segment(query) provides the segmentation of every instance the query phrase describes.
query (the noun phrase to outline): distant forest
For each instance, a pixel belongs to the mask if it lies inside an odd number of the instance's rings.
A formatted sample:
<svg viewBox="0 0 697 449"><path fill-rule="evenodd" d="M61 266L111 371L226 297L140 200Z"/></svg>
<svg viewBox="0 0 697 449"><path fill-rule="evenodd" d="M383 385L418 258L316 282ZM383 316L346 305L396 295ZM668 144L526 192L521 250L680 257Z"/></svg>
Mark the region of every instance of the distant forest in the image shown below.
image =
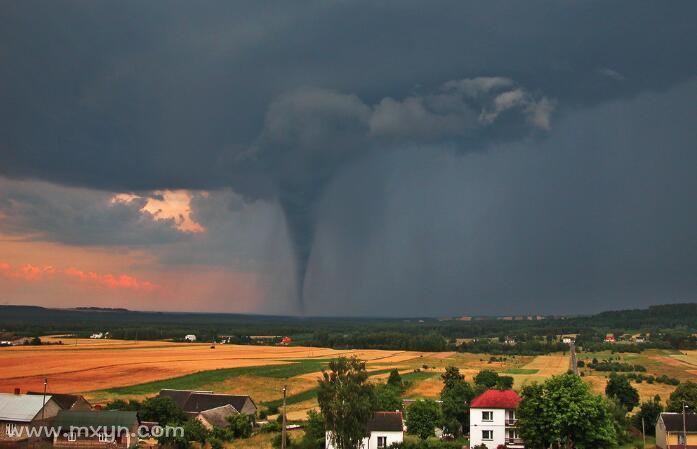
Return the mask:
<svg viewBox="0 0 697 449"><path fill-rule="evenodd" d="M231 342L241 344L254 343L249 337L261 335L290 336L294 344L325 347L430 351L454 350L495 354L536 354L567 350L569 346L558 341L560 334L577 334L576 345L586 350L611 349L617 351L640 351L645 348L697 349L697 303L655 305L645 309L602 312L596 315L565 317L549 317L539 320L502 320L494 317L465 321L424 318L407 319L367 318L310 318L209 313L138 312L119 309L82 308L76 309L50 309L32 306L0 306L0 328L2 332L31 337L50 334L63 334L86 338L94 332L109 332L112 338L136 340L171 339L180 342L186 334L195 334L199 341L210 342L224 335L231 337ZM645 343L621 342L611 344L603 342L605 335L610 333L616 336L644 334L648 336Z"/></svg>

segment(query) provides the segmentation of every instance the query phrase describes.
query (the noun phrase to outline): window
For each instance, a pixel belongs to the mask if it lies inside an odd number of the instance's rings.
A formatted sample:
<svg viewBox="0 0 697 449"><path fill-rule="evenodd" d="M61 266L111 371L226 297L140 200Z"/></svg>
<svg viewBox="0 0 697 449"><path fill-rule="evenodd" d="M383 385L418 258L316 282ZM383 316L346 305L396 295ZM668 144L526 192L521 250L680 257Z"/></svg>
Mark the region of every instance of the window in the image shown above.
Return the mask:
<svg viewBox="0 0 697 449"><path fill-rule="evenodd" d="M490 441L493 440L493 430L483 430L482 433L482 440L486 441Z"/></svg>
<svg viewBox="0 0 697 449"><path fill-rule="evenodd" d="M493 411L483 411L482 414L482 421L493 421Z"/></svg>
<svg viewBox="0 0 697 449"><path fill-rule="evenodd" d="M387 437L383 436L378 436L377 439L377 448L386 448L387 446Z"/></svg>
<svg viewBox="0 0 697 449"><path fill-rule="evenodd" d="M77 437L76 433L72 432L70 432L67 437L68 441L69 441L73 442L76 441Z"/></svg>

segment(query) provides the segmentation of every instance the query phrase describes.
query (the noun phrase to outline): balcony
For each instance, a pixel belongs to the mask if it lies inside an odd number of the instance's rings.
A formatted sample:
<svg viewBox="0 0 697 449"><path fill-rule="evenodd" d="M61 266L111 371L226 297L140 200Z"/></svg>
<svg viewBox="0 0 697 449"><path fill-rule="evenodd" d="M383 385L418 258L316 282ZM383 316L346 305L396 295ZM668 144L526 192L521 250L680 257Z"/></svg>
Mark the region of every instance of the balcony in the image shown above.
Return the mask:
<svg viewBox="0 0 697 449"><path fill-rule="evenodd" d="M513 418L506 418L505 423L506 426L509 427L515 427L517 424L517 419Z"/></svg>
<svg viewBox="0 0 697 449"><path fill-rule="evenodd" d="M524 444L522 439L520 438L508 438L508 436L505 440L505 444L508 445L522 446Z"/></svg>

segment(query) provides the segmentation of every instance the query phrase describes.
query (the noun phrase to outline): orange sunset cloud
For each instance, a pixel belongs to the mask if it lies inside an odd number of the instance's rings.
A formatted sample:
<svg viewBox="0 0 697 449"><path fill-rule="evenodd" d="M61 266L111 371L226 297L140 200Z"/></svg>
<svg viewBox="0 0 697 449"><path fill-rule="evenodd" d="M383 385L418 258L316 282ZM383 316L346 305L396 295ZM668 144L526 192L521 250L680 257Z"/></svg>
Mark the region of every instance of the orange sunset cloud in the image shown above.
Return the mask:
<svg viewBox="0 0 697 449"><path fill-rule="evenodd" d="M140 210L151 214L154 219L159 220L165 220L169 219L173 220L177 229L184 232L195 233L200 233L205 232L205 228L192 218L191 203L192 196L187 190L180 190L172 191L166 190L153 192L155 196L143 197L132 194L117 194L111 199L112 203L120 202L127 203L139 199L145 199L145 204ZM200 194L206 195L207 191Z"/></svg>
<svg viewBox="0 0 697 449"><path fill-rule="evenodd" d="M0 262L0 276L7 278L31 282L39 281L57 276L64 276L93 286L111 289L124 289L150 291L160 287L152 282L140 280L132 276L126 275L102 274L91 271L83 271L74 267L70 267L63 270L58 270L51 266L40 266L29 264L25 264L17 268L13 268L8 262Z"/></svg>

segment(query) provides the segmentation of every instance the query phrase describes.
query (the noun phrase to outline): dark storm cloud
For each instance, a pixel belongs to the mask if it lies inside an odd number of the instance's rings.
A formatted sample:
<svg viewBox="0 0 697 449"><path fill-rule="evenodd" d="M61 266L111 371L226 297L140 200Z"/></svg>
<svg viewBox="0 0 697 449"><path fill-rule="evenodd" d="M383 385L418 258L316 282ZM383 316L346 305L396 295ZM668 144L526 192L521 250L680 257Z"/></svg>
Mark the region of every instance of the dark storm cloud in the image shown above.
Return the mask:
<svg viewBox="0 0 697 449"><path fill-rule="evenodd" d="M238 163L241 155L260 134L269 105L279 96L303 86L331 89L360 98L369 105L389 97L403 99L420 87L431 90L445 81L484 76L506 76L533 92L557 99L564 107L598 102L648 89L662 89L693 75L697 66L697 42L692 39L697 7L693 2L578 2L562 1L500 2L496 1L427 3L413 2L311 2L299 5L246 2L170 2L167 6L140 2L22 2L3 2L0 18L0 121L2 128L0 171L9 176L34 176L59 182L123 190L227 185L253 168ZM623 81L601 74L608 70L623 76Z"/></svg>
<svg viewBox="0 0 697 449"><path fill-rule="evenodd" d="M416 147L406 151L385 153L379 160L353 167L338 177L322 203L317 238L310 265L306 307L319 313L373 316L377 312L393 316L474 314L575 313L693 300L697 294L697 224L696 129L694 121L697 116L697 80L659 94L644 94L630 101L620 101L568 114L556 123L546 140L506 143L492 150L464 155Z"/></svg>
<svg viewBox="0 0 697 449"><path fill-rule="evenodd" d="M644 91L662 91L697 74L697 41L692 38L697 9L695 2L651 2L499 1L426 3L409 1L383 2L322 2L266 4L259 2L170 2L166 6L151 2L25 2L3 3L0 24L0 174L14 178L34 177L59 183L119 191L183 188L211 189L229 187L247 197L279 200L299 259L299 279L303 279L314 236L317 204L329 182L347 166L379 156L381 151L420 143L439 152L444 145L464 153L519 139L544 139L544 133L554 127L551 117L619 98L629 98Z"/></svg>
<svg viewBox="0 0 697 449"><path fill-rule="evenodd" d="M81 188L62 187L43 182L29 181L11 181L0 177L0 232L31 240L46 240L81 246L86 245L113 246L148 246L165 244L188 239L188 235L176 229L175 219L160 219L145 211L141 211L146 201L144 197L129 202L113 201L110 193Z"/></svg>

